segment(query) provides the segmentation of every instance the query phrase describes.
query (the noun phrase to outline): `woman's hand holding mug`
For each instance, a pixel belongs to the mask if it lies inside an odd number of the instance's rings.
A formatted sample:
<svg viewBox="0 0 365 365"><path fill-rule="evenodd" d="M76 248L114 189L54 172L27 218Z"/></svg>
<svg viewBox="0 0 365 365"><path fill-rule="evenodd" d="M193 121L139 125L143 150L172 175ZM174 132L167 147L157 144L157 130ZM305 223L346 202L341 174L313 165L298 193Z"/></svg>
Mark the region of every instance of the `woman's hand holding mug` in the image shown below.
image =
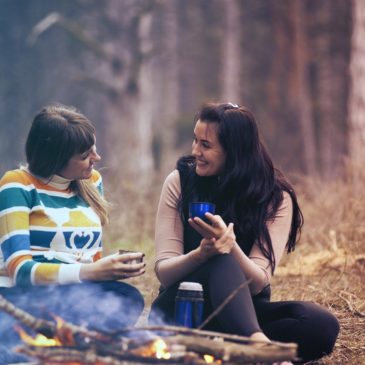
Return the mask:
<svg viewBox="0 0 365 365"><path fill-rule="evenodd" d="M212 256L219 254L226 254L230 253L235 243L236 239L234 232L234 226L232 222L227 226L220 215L214 215L210 213L205 213L205 217L212 223L210 224L206 223L198 217L192 218L189 219L189 224L199 233L203 236L199 249L199 253L202 258L207 259Z"/></svg>
<svg viewBox="0 0 365 365"><path fill-rule="evenodd" d="M122 254L116 253L102 258L94 263L88 264L82 264L80 272L80 281L97 281L116 280L125 279L138 276L144 274L146 265L143 261L144 254L140 252L133 252Z"/></svg>

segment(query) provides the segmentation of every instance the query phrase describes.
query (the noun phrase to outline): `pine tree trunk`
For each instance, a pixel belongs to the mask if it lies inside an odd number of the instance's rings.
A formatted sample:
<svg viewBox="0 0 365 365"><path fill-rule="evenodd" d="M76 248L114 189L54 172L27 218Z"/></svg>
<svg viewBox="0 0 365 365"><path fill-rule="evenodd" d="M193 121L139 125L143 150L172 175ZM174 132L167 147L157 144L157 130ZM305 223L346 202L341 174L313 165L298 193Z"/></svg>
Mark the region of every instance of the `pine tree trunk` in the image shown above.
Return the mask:
<svg viewBox="0 0 365 365"><path fill-rule="evenodd" d="M292 3L294 36L295 87L296 91L298 116L302 134L305 172L311 175L317 175L316 156L316 152L315 135L313 123L313 106L310 96L310 92L308 68L308 51L305 27L306 22L305 15L306 15L304 3L302 0L294 0Z"/></svg>
<svg viewBox="0 0 365 365"><path fill-rule="evenodd" d="M346 105L344 101L347 97L346 84L348 80L344 75L343 71L347 66L347 52L342 52L335 57L333 55L333 49L343 49L343 44L348 41L348 33L333 31L333 25L338 18L339 14L345 15L347 4L341 1L323 0L317 6L315 21L316 37L314 45L317 70L318 132L318 145L320 168L322 177L328 180L339 175L342 169L342 159L345 152L345 143L346 139L344 122Z"/></svg>
<svg viewBox="0 0 365 365"><path fill-rule="evenodd" d="M174 0L165 2L163 15L162 16L163 27L162 30L165 35L163 45L163 59L159 66L158 79L156 82L160 82L162 87L162 94L158 96L156 102L160 104L156 118L159 131L161 148L160 157L160 170L165 176L168 171L172 169L175 164L177 157L175 152L176 136L176 123L177 119L180 115L180 107L179 100L180 96L179 81L180 60L178 56L179 42L179 33L178 10L177 2Z"/></svg>
<svg viewBox="0 0 365 365"><path fill-rule="evenodd" d="M355 169L364 167L365 153L365 49L364 45L365 23L365 2L361 0L353 0L353 23L352 46L350 67L351 83L349 102L349 148L351 161L353 162Z"/></svg>
<svg viewBox="0 0 365 365"><path fill-rule="evenodd" d="M223 58L222 85L222 95L223 101L229 101L238 104L241 91L240 85L241 79L241 36L240 38L241 31L240 8L238 0L226 0L224 8L225 12L225 27L223 41L223 47L222 54Z"/></svg>

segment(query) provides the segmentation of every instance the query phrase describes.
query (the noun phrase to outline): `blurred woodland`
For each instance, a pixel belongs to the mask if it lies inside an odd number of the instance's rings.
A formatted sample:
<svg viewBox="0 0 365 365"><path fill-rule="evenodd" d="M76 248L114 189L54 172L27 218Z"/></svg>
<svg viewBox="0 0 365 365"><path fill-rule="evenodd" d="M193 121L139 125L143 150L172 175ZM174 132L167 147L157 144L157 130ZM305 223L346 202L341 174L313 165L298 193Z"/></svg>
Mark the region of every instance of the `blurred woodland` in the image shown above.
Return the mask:
<svg viewBox="0 0 365 365"><path fill-rule="evenodd" d="M55 0L0 0L0 66L1 174L24 160L23 146L32 117L45 103L56 102L74 105L87 115L97 127L98 146L102 154L106 174L121 176L127 182L143 186L143 182L149 183L155 172L164 174L173 167L177 155L190 150L194 114L203 101L210 100L230 101L248 106L256 116L266 143L277 165L286 172L302 173L332 179L340 174L346 158L360 155L365 141L365 123L360 117L364 107L364 41L359 37L365 26L364 1L336 0Z"/></svg>
<svg viewBox="0 0 365 365"><path fill-rule="evenodd" d="M210 100L238 103L251 109L256 117L265 142L277 166L290 176L296 188L306 221L298 249L281 263L274 278L275 299L292 299L313 300L330 308L341 321L341 334L334 353L320 364L365 364L365 310L363 277L365 273L365 203L363 162L365 155L365 0L0 0L0 175L24 162L24 144L33 116L45 104L56 102L75 106L92 120L97 130L97 145L103 159L97 168L102 169L107 197L113 204L111 224L105 230L104 241L111 251L120 245L132 247L146 252L148 274L135 281L146 297L147 308L158 287L153 271L153 248L154 220L161 184L167 173L172 170L179 155L190 152L195 113L203 102Z"/></svg>

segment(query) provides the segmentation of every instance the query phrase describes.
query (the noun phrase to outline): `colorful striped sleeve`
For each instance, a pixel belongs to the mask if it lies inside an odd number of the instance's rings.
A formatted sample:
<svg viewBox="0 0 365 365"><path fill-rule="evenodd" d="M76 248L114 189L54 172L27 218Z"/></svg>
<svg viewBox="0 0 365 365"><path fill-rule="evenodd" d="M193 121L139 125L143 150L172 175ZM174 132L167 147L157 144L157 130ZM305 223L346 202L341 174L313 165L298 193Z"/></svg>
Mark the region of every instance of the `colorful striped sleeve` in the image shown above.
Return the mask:
<svg viewBox="0 0 365 365"><path fill-rule="evenodd" d="M32 251L31 251L29 215L33 212L40 208L37 204L36 195L36 188L23 170L14 170L6 173L0 181L0 243L1 247L0 264L0 268L5 268L14 285L25 286L54 283L79 282L78 273L80 269L80 264L72 264L40 263L33 260Z"/></svg>

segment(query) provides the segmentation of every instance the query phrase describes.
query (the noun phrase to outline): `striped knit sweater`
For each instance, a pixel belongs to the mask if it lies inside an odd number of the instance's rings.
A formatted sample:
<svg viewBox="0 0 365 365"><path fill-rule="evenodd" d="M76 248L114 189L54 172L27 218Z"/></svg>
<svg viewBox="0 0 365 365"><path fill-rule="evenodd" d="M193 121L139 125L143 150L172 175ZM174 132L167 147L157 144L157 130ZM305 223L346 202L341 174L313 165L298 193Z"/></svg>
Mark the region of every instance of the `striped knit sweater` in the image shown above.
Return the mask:
<svg viewBox="0 0 365 365"><path fill-rule="evenodd" d="M101 241L102 231L99 217L91 207L69 189L70 181L57 176L50 181L44 181L33 176L25 168L6 172L0 182L0 286L25 286L56 283L62 284L80 282L79 275L81 263L90 263L101 257ZM102 195L102 179L100 174L94 170L91 179Z"/></svg>

